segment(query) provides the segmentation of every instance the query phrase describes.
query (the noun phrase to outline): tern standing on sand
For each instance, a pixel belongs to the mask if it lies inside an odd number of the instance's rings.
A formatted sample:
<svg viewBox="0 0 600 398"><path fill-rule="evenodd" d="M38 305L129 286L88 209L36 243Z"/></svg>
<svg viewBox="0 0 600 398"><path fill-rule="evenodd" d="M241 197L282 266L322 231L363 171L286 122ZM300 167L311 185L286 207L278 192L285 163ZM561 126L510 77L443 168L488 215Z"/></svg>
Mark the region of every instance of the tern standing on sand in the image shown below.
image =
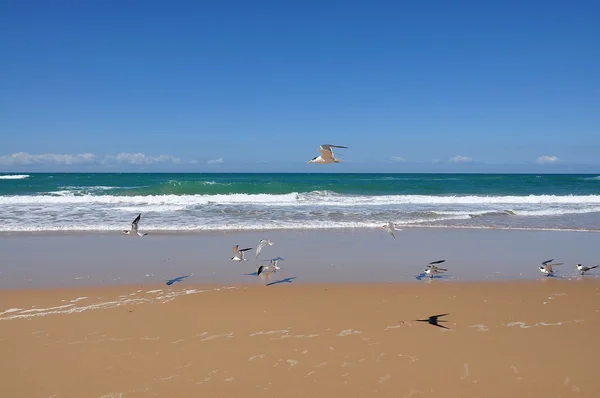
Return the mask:
<svg viewBox="0 0 600 398"><path fill-rule="evenodd" d="M581 275L584 275L585 273L586 272L599 267L599 265L589 266L585 266L581 264L576 264L577 269L581 272Z"/></svg>
<svg viewBox="0 0 600 398"><path fill-rule="evenodd" d="M396 229L394 224L393 222L389 222L381 227L384 229L395 239L394 231L401 231L401 229Z"/></svg>
<svg viewBox="0 0 600 398"><path fill-rule="evenodd" d="M141 212L134 220L131 225L131 230L123 230L122 233L128 235L134 232L139 236L142 237L148 234L146 233L142 233L138 231L138 228L141 217Z"/></svg>
<svg viewBox="0 0 600 398"><path fill-rule="evenodd" d="M236 261L248 261L248 260L244 258L244 252L253 249L251 248L239 249L239 245L235 245L232 249L234 255L231 259L231 260Z"/></svg>
<svg viewBox="0 0 600 398"><path fill-rule="evenodd" d="M445 271L449 271L446 269L437 267L436 265L445 262L445 260L438 260L429 263L424 271L431 278L433 278L435 274L440 273Z"/></svg>
<svg viewBox="0 0 600 398"><path fill-rule="evenodd" d="M255 259L256 257L257 259L259 255L263 248L267 245L273 245L273 242L270 241L265 239L261 239L256 249Z"/></svg>
<svg viewBox="0 0 600 398"><path fill-rule="evenodd" d="M307 162L307 164L314 163L320 164L324 164L339 163L341 160L335 158L333 152L332 148L343 148L347 149L349 147L329 144L322 144L319 149L321 155L315 157Z"/></svg>

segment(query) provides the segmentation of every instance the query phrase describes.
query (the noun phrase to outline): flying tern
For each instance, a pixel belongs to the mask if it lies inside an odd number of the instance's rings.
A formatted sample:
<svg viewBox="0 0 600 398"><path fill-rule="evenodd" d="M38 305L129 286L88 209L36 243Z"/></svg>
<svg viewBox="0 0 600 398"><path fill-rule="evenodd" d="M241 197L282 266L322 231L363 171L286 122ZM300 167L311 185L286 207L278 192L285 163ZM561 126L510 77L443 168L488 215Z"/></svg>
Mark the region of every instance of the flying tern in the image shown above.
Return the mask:
<svg viewBox="0 0 600 398"><path fill-rule="evenodd" d="M265 239L261 239L256 249L255 258L259 258L258 257L263 248L267 245L273 245L274 243L270 241Z"/></svg>
<svg viewBox="0 0 600 398"><path fill-rule="evenodd" d="M282 268L278 266L278 261L283 259L282 257L279 257L269 260L271 264L257 265L257 270L256 275L260 277L262 279L266 278L270 278L272 274L276 273L276 272Z"/></svg>
<svg viewBox="0 0 600 398"><path fill-rule="evenodd" d="M131 230L123 230L122 233L128 235L129 235L133 232L135 232L138 236L142 237L148 234L139 232L138 228L141 217L141 212L134 220L131 225Z"/></svg>
<svg viewBox="0 0 600 398"><path fill-rule="evenodd" d="M394 223L392 222L388 222L388 223L382 226L382 228L386 231L395 239L394 231L401 231L401 229L396 229Z"/></svg>
<svg viewBox="0 0 600 398"><path fill-rule="evenodd" d="M554 271L553 266L561 265L563 263L553 263L551 262L555 260L553 259L552 259L542 262L539 268L540 272L541 272L547 275L545 276L550 276L554 274Z"/></svg>
<svg viewBox="0 0 600 398"><path fill-rule="evenodd" d="M446 269L437 267L437 264L440 264L446 261L444 260L439 260L428 263L427 268L424 270L425 274L429 275L430 278L433 278L435 274L440 273L445 271L449 271Z"/></svg>
<svg viewBox="0 0 600 398"><path fill-rule="evenodd" d="M248 260L244 258L244 252L253 249L251 248L239 249L239 245L235 245L232 249L234 255L231 259L231 260L236 261L248 261Z"/></svg>
<svg viewBox="0 0 600 398"><path fill-rule="evenodd" d="M260 277L262 279L269 278L275 273L279 270L281 269L277 264L277 260L273 260L272 259L271 264L265 265L261 265L257 266L257 271L256 275Z"/></svg>
<svg viewBox="0 0 600 398"><path fill-rule="evenodd" d="M333 152L332 148L343 148L347 149L349 147L329 144L322 144L319 148L320 155L315 157L307 162L307 164L314 163L321 164L325 164L338 163L341 161L335 158Z"/></svg>
<svg viewBox="0 0 600 398"><path fill-rule="evenodd" d="M275 271L281 269L278 265L278 261L281 260L283 260L283 258L279 257L275 258L270 260L270 266L274 268Z"/></svg>

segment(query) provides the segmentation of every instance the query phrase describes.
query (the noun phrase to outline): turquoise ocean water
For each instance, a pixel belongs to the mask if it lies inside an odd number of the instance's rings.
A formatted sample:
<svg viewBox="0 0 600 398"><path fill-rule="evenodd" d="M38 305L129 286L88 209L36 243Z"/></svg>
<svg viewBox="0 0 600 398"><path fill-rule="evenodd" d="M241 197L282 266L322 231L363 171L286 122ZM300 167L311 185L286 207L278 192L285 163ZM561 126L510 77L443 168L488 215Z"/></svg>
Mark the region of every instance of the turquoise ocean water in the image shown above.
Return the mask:
<svg viewBox="0 0 600 398"><path fill-rule="evenodd" d="M25 231L115 231L127 228L137 214L142 212L141 231L175 231L352 228L375 228L391 220L401 226L600 230L600 175L434 174L116 174L87 173L0 174L0 232Z"/></svg>

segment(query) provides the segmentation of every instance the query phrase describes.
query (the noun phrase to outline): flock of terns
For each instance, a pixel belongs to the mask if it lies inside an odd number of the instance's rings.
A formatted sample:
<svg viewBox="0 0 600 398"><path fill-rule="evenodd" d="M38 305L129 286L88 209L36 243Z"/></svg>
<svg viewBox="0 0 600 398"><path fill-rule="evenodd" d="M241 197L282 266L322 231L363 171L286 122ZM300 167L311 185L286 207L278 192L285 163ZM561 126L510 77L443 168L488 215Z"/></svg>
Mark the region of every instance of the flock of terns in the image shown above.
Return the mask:
<svg viewBox="0 0 600 398"><path fill-rule="evenodd" d="M551 263L555 260L553 259L542 262L539 268L542 273L546 274L546 276L554 276L555 270L554 272L553 266L562 265L564 263ZM576 269L580 272L582 276L587 272L591 270L599 267L599 265L588 266L580 264L576 264Z"/></svg>
<svg viewBox="0 0 600 398"><path fill-rule="evenodd" d="M278 260L285 260L281 257L277 257L269 260L270 264L257 265L257 270L256 275L262 278L268 278L282 268L278 264ZM447 269L437 266L447 260L437 260L428 263L423 272L432 279L437 274L449 271ZM232 247L233 255L229 260L238 262L249 261L245 257L245 252L252 250L252 247L240 249L238 244ZM550 259L541 263L539 270L548 277L553 276L555 272L553 267L563 264L561 263L553 263L554 259ZM130 235L135 234L141 237L148 235L139 231L139 224L141 217L141 212L134 220L131 225L131 229L122 231L123 234ZM258 257L265 246L271 246L275 243L266 239L261 239L258 244L255 251L255 258L258 259ZM395 239L394 231L403 231L400 229L396 229L393 222L389 222L381 227L385 230ZM580 264L576 264L577 270L583 275L587 272L599 267L599 265L588 266Z"/></svg>
<svg viewBox="0 0 600 398"><path fill-rule="evenodd" d="M262 278L270 278L272 274L276 273L276 271L282 269L278 265L278 260L285 260L281 257L277 257L266 261L270 262L269 264L257 265L257 270L256 275ZM244 253L247 251L252 250L252 248L239 249L239 245L235 245L232 249L234 256L230 259L233 261L249 261L244 257ZM255 253L256 260L264 247L268 245L272 246L274 243L266 239L261 239L258 244Z"/></svg>
<svg viewBox="0 0 600 398"><path fill-rule="evenodd" d="M306 163L325 164L340 163L339 159L335 158L332 148L342 148L346 149L349 147L329 144L322 144L319 148L320 155L311 159ZM278 261L283 260L282 256L268 260L270 264L257 265L257 270L256 275L262 278L268 278L282 268L279 268ZM438 260L428 263L424 271L425 274L432 278L437 274L448 271L447 269L438 267L438 264L444 263L446 260ZM562 263L552 263L554 259L543 261L539 267L540 272L549 277L555 275L554 266L562 265ZM148 235L139 231L139 223L141 218L141 214L138 215L131 224L131 229L122 231L123 234L129 235L136 234L141 237ZM233 261L249 261L244 257L244 253L253 249L249 248L240 249L238 244L232 248L234 255L231 259ZM257 259L262 250L266 246L272 246L273 242L265 239L261 239L256 247L255 258ZM381 227L390 234L395 239L394 232L403 230L397 228L393 222L389 222ZM580 264L576 264L577 270L583 275L589 271L599 267L600 265L587 266Z"/></svg>

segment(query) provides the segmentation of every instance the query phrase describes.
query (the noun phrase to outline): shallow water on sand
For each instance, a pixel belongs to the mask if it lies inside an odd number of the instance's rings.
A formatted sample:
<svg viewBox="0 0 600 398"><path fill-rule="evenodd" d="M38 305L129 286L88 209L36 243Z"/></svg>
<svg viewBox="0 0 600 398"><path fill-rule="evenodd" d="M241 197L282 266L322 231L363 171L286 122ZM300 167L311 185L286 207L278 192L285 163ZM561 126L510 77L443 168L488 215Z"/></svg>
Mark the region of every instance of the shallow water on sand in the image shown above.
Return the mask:
<svg viewBox="0 0 600 398"><path fill-rule="evenodd" d="M396 240L381 229L377 231L326 231L308 232L296 231L204 233L181 235L149 235L143 238L113 234L62 235L54 234L0 236L0 289L32 287L71 287L95 285L150 284L180 285L191 284L255 284L391 282L440 283L455 281L488 281L534 279L553 280L578 277L575 263L592 264L598 260L595 250L598 234L589 232L485 230L456 229L408 228L396 233ZM278 264L283 268L266 281L254 275L258 265L276 257L284 257ZM449 270L432 281L422 273L427 263L442 259L447 261L440 266ZM552 258L564 264L556 267L556 278L545 278L538 270L540 262ZM231 262L232 247L237 244L254 249L246 252L247 262ZM275 243L263 249L259 259L255 259L255 249L259 239L268 238ZM584 278L596 278L600 273L593 270Z"/></svg>

